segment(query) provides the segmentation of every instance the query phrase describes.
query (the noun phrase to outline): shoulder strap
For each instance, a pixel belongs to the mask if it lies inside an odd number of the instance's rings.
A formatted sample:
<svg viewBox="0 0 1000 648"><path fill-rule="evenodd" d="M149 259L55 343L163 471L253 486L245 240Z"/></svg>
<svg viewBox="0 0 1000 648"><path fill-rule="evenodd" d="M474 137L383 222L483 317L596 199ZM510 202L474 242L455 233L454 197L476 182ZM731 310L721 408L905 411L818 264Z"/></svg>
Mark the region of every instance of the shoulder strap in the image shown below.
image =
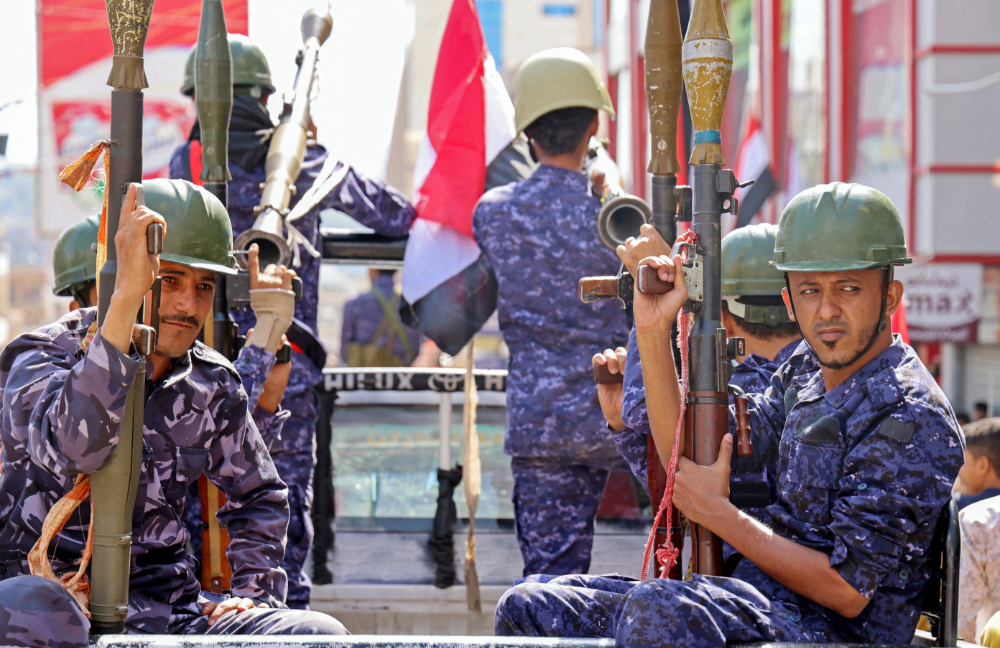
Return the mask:
<svg viewBox="0 0 1000 648"><path fill-rule="evenodd" d="M408 366L414 359L412 347L403 327L396 310L395 306L386 299L377 288L373 288L373 292L380 303L385 315L383 322L387 321L392 330L399 339L403 346ZM389 342L391 347L391 338Z"/></svg>

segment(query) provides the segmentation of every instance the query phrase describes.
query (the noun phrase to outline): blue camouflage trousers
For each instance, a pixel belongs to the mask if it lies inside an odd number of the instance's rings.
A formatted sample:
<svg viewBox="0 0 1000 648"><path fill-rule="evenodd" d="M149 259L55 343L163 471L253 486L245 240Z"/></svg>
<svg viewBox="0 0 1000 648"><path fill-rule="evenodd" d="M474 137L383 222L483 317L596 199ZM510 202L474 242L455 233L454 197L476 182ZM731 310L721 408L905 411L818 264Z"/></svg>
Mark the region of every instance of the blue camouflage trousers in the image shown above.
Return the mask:
<svg viewBox="0 0 1000 648"><path fill-rule="evenodd" d="M61 586L40 576L20 576L0 581L0 642L3 646L67 648L86 648L89 644L90 623L71 596ZM350 634L338 620L325 614L316 612L284 609L256 608L242 612L225 613L213 627L208 627L208 617L194 612L171 615L167 633L177 635L343 635Z"/></svg>
<svg viewBox="0 0 1000 648"><path fill-rule="evenodd" d="M590 568L595 519L609 475L608 470L586 465L570 465L556 458L535 459L514 457L511 464L514 480L513 500L516 534L524 561L524 576L536 574L549 574L556 575L586 573Z"/></svg>
<svg viewBox="0 0 1000 648"><path fill-rule="evenodd" d="M282 407L290 411L291 415L285 422L280 437L271 444L270 453L279 476L287 484L290 515L285 553L281 566L288 574L288 592L286 603L290 608L308 609L312 584L310 579L303 569L309 553L314 534L311 512L313 500L313 471L316 461L315 433L318 413L317 396L311 384L304 389L293 392L289 389L282 401Z"/></svg>
<svg viewBox="0 0 1000 648"><path fill-rule="evenodd" d="M752 586L738 579L695 575L692 581L657 579L642 583L630 578L616 575L606 576L571 575L554 578L531 578L507 591L498 603L495 619L495 635L500 636L534 636L579 638L590 637L614 639L617 647L638 646L657 648L721 648L728 642L769 641L828 642L837 640L826 620L813 615L804 620L797 606L767 597Z"/></svg>

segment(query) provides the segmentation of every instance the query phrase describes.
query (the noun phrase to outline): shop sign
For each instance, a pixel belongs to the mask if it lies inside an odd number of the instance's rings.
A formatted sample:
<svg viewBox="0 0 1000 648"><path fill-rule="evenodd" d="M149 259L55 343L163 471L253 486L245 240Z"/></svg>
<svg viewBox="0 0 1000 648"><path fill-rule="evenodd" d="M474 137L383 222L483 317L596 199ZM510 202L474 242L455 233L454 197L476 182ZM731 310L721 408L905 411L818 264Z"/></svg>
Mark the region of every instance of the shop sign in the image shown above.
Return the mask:
<svg viewBox="0 0 1000 648"><path fill-rule="evenodd" d="M972 343L977 341L978 326L981 315L981 303L983 276L983 268L981 264L938 263L908 268L899 268L897 276L904 285L907 317L911 342L939 342Z"/></svg>

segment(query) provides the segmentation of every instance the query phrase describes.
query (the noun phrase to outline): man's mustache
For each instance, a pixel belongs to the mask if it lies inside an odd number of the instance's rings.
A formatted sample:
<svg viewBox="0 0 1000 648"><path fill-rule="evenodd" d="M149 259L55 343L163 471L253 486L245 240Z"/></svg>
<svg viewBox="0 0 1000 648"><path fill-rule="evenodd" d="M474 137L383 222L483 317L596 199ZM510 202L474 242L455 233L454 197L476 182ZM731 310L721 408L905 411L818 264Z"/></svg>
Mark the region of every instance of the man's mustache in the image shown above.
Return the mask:
<svg viewBox="0 0 1000 648"><path fill-rule="evenodd" d="M160 322L175 323L187 325L197 328L200 324L196 319L190 316L186 316L179 314L160 315Z"/></svg>
<svg viewBox="0 0 1000 648"><path fill-rule="evenodd" d="M849 336L851 333L851 326L845 321L832 320L834 321L820 321L815 324L813 328L813 332L815 335L819 335L820 331L827 328L838 328L844 330Z"/></svg>

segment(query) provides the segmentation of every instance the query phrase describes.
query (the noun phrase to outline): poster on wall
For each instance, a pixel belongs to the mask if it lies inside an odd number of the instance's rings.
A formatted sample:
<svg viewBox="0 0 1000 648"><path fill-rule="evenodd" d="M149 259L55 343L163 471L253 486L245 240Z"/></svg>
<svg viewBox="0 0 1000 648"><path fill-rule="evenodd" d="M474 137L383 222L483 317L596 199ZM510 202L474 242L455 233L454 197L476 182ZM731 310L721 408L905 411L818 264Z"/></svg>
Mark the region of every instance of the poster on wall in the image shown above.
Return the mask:
<svg viewBox="0 0 1000 648"><path fill-rule="evenodd" d="M900 268L897 272L897 278L903 283L911 342L930 342L975 343L978 338L978 327L981 316L981 304L983 280L983 265L970 263L933 263L913 268Z"/></svg>
<svg viewBox="0 0 1000 648"><path fill-rule="evenodd" d="M59 172L97 141L110 137L110 105L111 89L106 83L111 64L112 49L105 5L102 0L39 0L39 229L53 236L69 225L100 210L102 199L92 184L78 193L58 182ZM202 0L157 0L151 19L145 50L145 71L150 86L144 90L143 157L143 177L165 177L172 150L185 142L195 118L193 102L179 92L189 49L197 40ZM223 0L228 32L246 34L248 25L247 0Z"/></svg>

